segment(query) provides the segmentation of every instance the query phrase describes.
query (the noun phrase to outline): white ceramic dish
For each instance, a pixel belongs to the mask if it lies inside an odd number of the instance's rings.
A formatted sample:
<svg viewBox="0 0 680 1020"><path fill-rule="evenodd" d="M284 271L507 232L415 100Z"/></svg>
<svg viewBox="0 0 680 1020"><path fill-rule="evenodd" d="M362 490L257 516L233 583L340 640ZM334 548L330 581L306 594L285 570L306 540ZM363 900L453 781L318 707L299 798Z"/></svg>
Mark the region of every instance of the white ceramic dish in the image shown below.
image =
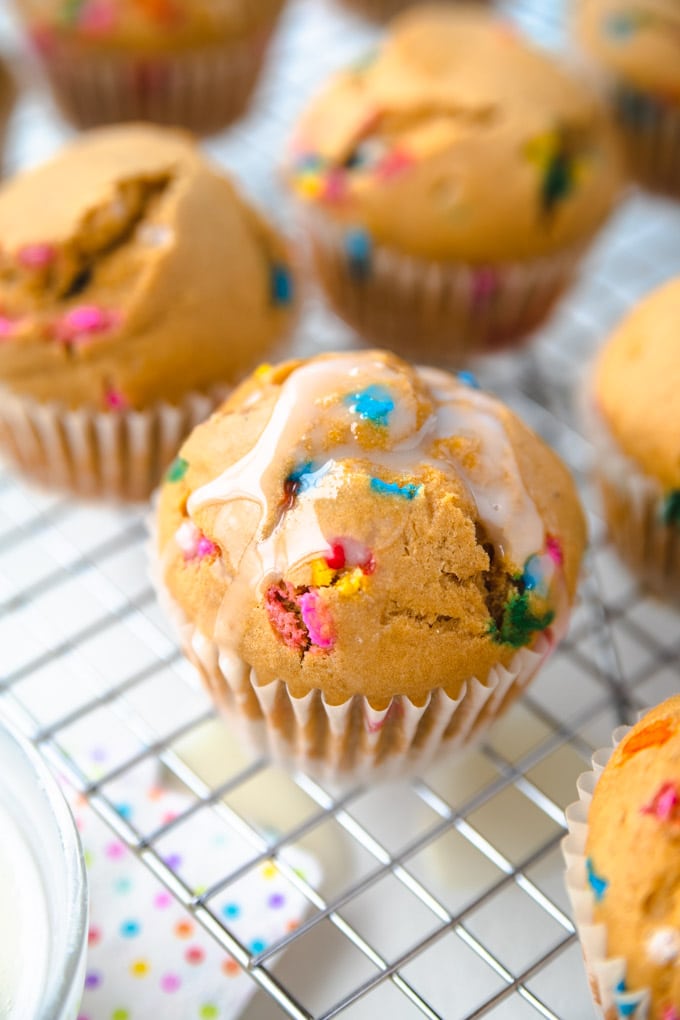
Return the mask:
<svg viewBox="0 0 680 1020"><path fill-rule="evenodd" d="M88 919L87 881L81 845L74 820L55 779L37 752L25 739L0 723L0 1017L4 1020L75 1020L82 995L86 955Z"/></svg>

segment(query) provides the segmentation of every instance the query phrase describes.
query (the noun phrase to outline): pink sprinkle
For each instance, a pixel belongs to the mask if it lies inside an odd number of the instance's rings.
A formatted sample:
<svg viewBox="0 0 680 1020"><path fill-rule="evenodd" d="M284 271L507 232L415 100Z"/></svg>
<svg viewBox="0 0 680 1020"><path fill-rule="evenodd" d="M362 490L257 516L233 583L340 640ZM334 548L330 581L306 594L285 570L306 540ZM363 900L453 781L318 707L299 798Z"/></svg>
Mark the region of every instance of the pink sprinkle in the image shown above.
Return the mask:
<svg viewBox="0 0 680 1020"><path fill-rule="evenodd" d="M680 1015L673 1005L668 1005L663 1011L661 1020L680 1020Z"/></svg>
<svg viewBox="0 0 680 1020"><path fill-rule="evenodd" d="M499 288L499 279L496 271L487 267L483 267L475 271L472 284L472 291L473 303L477 304L482 303L495 295Z"/></svg>
<svg viewBox="0 0 680 1020"><path fill-rule="evenodd" d="M668 821L673 820L676 808L680 802L675 784L671 782L668 782L663 784L650 803L641 808L642 813L656 816L661 821Z"/></svg>
<svg viewBox="0 0 680 1020"><path fill-rule="evenodd" d="M396 149L389 153L381 160L376 169L376 176L382 180L390 180L411 167L414 162L413 156L403 150Z"/></svg>
<svg viewBox="0 0 680 1020"><path fill-rule="evenodd" d="M218 547L210 540L206 536L202 536L199 540L197 547L197 554L199 558L204 558L216 555L218 551Z"/></svg>
<svg viewBox="0 0 680 1020"><path fill-rule="evenodd" d="M17 324L15 320L12 320L4 316L0 316L0 340L9 339L14 335Z"/></svg>
<svg viewBox="0 0 680 1020"><path fill-rule="evenodd" d="M114 388L110 388L106 390L105 399L106 406L112 410L127 410L130 406L128 400L120 390Z"/></svg>
<svg viewBox="0 0 680 1020"><path fill-rule="evenodd" d="M45 243L43 244L32 244L22 247L17 254L17 260L24 268L31 269L41 269L46 267L52 263L56 257L56 248L50 244Z"/></svg>
<svg viewBox="0 0 680 1020"><path fill-rule="evenodd" d="M329 202L338 202L343 200L346 195L346 176L344 172L340 170L333 170L326 177L322 198Z"/></svg>
<svg viewBox="0 0 680 1020"><path fill-rule="evenodd" d="M94 335L110 331L119 325L121 321L121 316L118 312L90 305L83 305L70 310L55 326L55 334L58 340L65 343L86 342Z"/></svg>
<svg viewBox="0 0 680 1020"><path fill-rule="evenodd" d="M80 25L83 31L90 35L102 35L107 33L114 27L115 21L115 12L114 5L104 0L92 0L85 8L81 16Z"/></svg>
<svg viewBox="0 0 680 1020"><path fill-rule="evenodd" d="M546 550L547 554L556 566L562 567L564 562L564 556L562 547L560 541L555 537L550 535L547 537Z"/></svg>
<svg viewBox="0 0 680 1020"><path fill-rule="evenodd" d="M299 603L302 619L308 631L311 643L322 649L331 649L335 643L335 637L332 618L326 605L316 591L309 591L300 596Z"/></svg>

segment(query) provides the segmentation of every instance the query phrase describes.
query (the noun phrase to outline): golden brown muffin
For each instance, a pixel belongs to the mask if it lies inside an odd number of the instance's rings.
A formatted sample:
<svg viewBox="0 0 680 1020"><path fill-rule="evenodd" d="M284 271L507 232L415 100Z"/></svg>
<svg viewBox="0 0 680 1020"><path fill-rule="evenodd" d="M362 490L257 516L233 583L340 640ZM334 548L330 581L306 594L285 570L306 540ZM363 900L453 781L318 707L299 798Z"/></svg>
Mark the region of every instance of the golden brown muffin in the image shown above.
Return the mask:
<svg viewBox="0 0 680 1020"><path fill-rule="evenodd" d="M292 141L287 178L300 199L316 265L334 307L363 334L425 354L449 352L452 358L476 337L482 347L526 333L542 319L569 279L578 255L604 221L617 197L620 182L617 150L601 108L584 85L522 39L508 25L479 7L439 4L419 7L396 18L376 58L336 76L303 116Z"/></svg>
<svg viewBox="0 0 680 1020"><path fill-rule="evenodd" d="M622 958L625 976L622 982L617 980L615 994L621 1003L631 1006L627 1014L612 1008L607 1018L634 1015L632 1007L641 1002L643 990L648 990L648 1020L676 1020L680 1015L680 907L678 892L680 885L680 697L673 697L646 714L617 746L596 786L590 807L586 845L588 878L595 900L593 923L605 925L607 958Z"/></svg>
<svg viewBox="0 0 680 1020"><path fill-rule="evenodd" d="M97 131L70 146L49 163L9 181L0 191L0 379L4 396L0 412L10 439L10 452L28 470L48 471L51 454L43 449L43 465L34 450L25 450L11 418L14 408L54 408L58 416L69 411L125 417L136 412L153 413L160 403L180 406L193 394L205 394L238 381L283 333L291 319L292 285L285 242L238 196L230 181L205 160L187 135L158 128L138 126ZM72 487L79 488L78 472L73 464Z"/></svg>
<svg viewBox="0 0 680 1020"><path fill-rule="evenodd" d="M676 0L579 0L575 12L575 31L580 46L596 71L608 95L622 134L631 169L641 183L653 189L680 195L680 6Z"/></svg>
<svg viewBox="0 0 680 1020"><path fill-rule="evenodd" d="M352 770L367 754L372 765L387 757L399 769L433 733L427 751L462 743L516 694L563 631L574 594L584 541L584 523L573 485L560 460L497 401L447 374L431 369L413 369L391 354L373 352L331 355L259 370L186 442L161 492L157 527L161 580L189 629L184 634L185 649L202 670L221 706L270 727L270 750L283 739L309 768L320 761ZM373 750L365 745L376 732L362 722L367 710L392 715L381 745ZM295 723L294 702L310 704L316 707L305 724ZM504 666L514 680L488 702ZM344 725L329 722L327 705L352 716ZM421 716L417 735L403 731L416 713Z"/></svg>
<svg viewBox="0 0 680 1020"><path fill-rule="evenodd" d="M267 45L284 0L129 0L18 0L18 5L64 113L80 127L140 119L188 127L201 133L220 130L243 112L258 77Z"/></svg>
<svg viewBox="0 0 680 1020"><path fill-rule="evenodd" d="M622 322L597 359L589 398L592 405L592 430L598 455L595 468L603 493L607 518L613 539L622 555L651 587L670 595L680 594L680 398L680 346L677 340L677 321L680 314L680 280L675 280L650 295Z"/></svg>

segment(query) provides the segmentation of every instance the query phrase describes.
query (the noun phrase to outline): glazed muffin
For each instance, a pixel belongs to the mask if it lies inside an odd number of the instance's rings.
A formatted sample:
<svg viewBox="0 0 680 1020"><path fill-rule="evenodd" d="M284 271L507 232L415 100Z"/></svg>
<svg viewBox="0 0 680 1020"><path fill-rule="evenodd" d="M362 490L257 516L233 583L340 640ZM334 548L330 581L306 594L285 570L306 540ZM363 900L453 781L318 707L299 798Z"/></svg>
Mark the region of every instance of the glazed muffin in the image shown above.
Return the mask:
<svg viewBox="0 0 680 1020"><path fill-rule="evenodd" d="M85 495L140 499L148 495L191 427L207 415L221 395L260 360L291 320L292 285L285 244L239 197L228 179L206 161L187 135L159 128L127 127L100 130L82 138L50 162L7 183L0 191L0 447L16 465L38 480Z"/></svg>
<svg viewBox="0 0 680 1020"><path fill-rule="evenodd" d="M305 114L295 134L287 165L288 181L300 200L302 224L318 276L335 310L363 336L412 355L455 364L472 351L488 350L525 336L542 322L570 281L583 250L612 208L620 184L617 150L601 108L584 86L518 37L509 26L478 7L441 4L414 9L395 20L383 46L373 60L337 76Z"/></svg>
<svg viewBox="0 0 680 1020"><path fill-rule="evenodd" d="M580 0L576 8L575 29L578 42L589 61L609 100L619 127L632 173L642 185L655 191L680 196L680 7L676 0Z"/></svg>
<svg viewBox="0 0 680 1020"><path fill-rule="evenodd" d="M218 705L258 747L308 771L336 778L402 773L425 765L440 749L458 749L478 737L527 684L566 629L585 537L583 518L571 479L559 459L502 404L446 372L413 368L390 353L369 351L321 356L259 369L186 441L161 491L157 524L159 589L179 624L184 650L200 671Z"/></svg>
<svg viewBox="0 0 680 1020"><path fill-rule="evenodd" d="M244 112L256 85L270 38L285 0L137 0L16 0L57 101L66 117L81 128L128 121L145 120L167 125L183 126L201 134L221 130Z"/></svg>
<svg viewBox="0 0 680 1020"><path fill-rule="evenodd" d="M594 999L606 1020L618 1020L622 1017L647 1017L651 1020L677 1020L680 1014L680 910L679 905L680 873L678 843L680 836L680 697L672 697L645 715L632 729L625 727L614 734L616 749L598 752L594 758L595 771L580 778L581 801L567 809L571 834L563 844L568 864L567 883L573 904Z"/></svg>
<svg viewBox="0 0 680 1020"><path fill-rule="evenodd" d="M587 391L587 420L596 451L595 472L602 494L608 530L620 554L645 583L658 593L677 598L680 594L680 459L680 347L677 337L677 321L680 314L680 280L674 280L649 296L625 319L599 355Z"/></svg>

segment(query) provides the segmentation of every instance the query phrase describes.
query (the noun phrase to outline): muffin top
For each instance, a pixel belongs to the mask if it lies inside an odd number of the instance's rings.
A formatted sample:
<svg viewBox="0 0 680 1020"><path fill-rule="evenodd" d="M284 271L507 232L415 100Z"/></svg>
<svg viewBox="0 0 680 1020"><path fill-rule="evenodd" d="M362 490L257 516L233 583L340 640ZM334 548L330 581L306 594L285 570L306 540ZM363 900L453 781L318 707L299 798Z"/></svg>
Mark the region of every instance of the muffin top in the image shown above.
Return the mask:
<svg viewBox="0 0 680 1020"><path fill-rule="evenodd" d="M672 502L672 494L680 488L680 345L677 332L677 322L680 315L680 279L668 283L641 302L624 320L601 352L595 366L593 393L595 407L623 452L637 464L644 474L657 480Z"/></svg>
<svg viewBox="0 0 680 1020"><path fill-rule="evenodd" d="M411 367L390 353L369 352L326 355L259 369L186 441L161 491L158 528L163 577L172 597L199 631L220 645L223 668L253 668L260 683L284 678L295 697L320 688L329 703L340 703L358 692L379 709L398 693L420 702L437 686L456 698L465 680L475 675L484 680L495 665L508 663L520 648L533 646L541 632L555 639L564 626L575 587L584 540L584 520L570 476L559 459L502 404L448 373Z"/></svg>
<svg viewBox="0 0 680 1020"><path fill-rule="evenodd" d="M120 48L154 52L171 51L203 45L220 44L229 39L238 39L260 29L267 30L281 9L285 0L142 0L17 0L20 9L28 20L34 38L38 45L48 50L55 38L76 41L81 45L103 50Z"/></svg>
<svg viewBox="0 0 680 1020"><path fill-rule="evenodd" d="M588 878L595 897L594 921L607 927L607 958L622 957L626 962L625 991L632 994L646 987L652 991L650 1020L676 1020L680 1000L680 696L672 697L645 715L617 747L596 786L589 812L586 849Z"/></svg>
<svg viewBox="0 0 680 1020"><path fill-rule="evenodd" d="M303 117L291 146L287 171L292 187L307 205L317 206L349 229L361 229L371 239L408 254L441 260L461 258L473 263L530 258L583 243L609 214L620 184L618 153L602 109L584 85L518 36L509 25L477 7L428 4L397 17L375 58L336 76Z"/></svg>
<svg viewBox="0 0 680 1020"><path fill-rule="evenodd" d="M579 0L575 13L575 26L578 39L585 52L612 75L647 93L675 102L680 101L680 6L676 0Z"/></svg>
<svg viewBox="0 0 680 1020"><path fill-rule="evenodd" d="M10 180L0 191L0 383L25 396L77 406L144 408L159 400L177 402L185 393L236 381L257 363L291 318L291 280L285 244L237 194L231 183L205 160L188 135L159 128L136 126L96 131L82 137L47 164Z"/></svg>

